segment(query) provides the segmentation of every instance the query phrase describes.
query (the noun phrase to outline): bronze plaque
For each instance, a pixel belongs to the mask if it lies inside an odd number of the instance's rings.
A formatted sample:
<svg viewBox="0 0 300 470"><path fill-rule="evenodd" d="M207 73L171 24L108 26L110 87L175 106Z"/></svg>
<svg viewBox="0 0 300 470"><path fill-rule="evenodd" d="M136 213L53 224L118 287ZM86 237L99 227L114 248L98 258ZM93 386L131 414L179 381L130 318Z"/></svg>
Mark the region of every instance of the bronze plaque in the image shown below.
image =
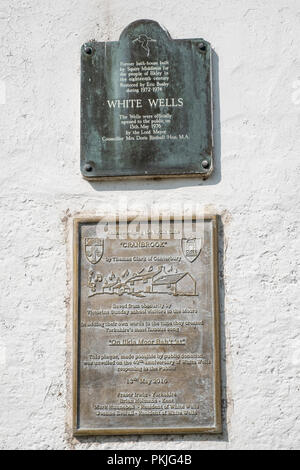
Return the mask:
<svg viewBox="0 0 300 470"><path fill-rule="evenodd" d="M217 218L213 216L182 221L179 217L171 220L131 220L75 219L74 224L74 435L158 433L176 433L221 432L219 360L219 332L217 246Z"/></svg>

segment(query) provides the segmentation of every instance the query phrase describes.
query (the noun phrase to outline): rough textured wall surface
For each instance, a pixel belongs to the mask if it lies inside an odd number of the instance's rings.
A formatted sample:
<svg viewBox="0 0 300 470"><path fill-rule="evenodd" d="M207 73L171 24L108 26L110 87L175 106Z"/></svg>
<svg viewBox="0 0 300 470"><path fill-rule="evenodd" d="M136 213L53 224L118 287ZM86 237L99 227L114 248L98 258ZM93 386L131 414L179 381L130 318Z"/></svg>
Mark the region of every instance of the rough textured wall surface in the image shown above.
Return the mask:
<svg viewBox="0 0 300 470"><path fill-rule="evenodd" d="M1 244L0 394L0 448L65 449L233 449L300 448L300 352L299 288L298 281L300 256L299 235L299 151L300 83L299 52L300 0L188 0L184 3L180 0L76 0L0 0L0 119L1 161L0 186ZM76 214L108 212L121 201L133 211L143 212L145 206L159 208L168 201L180 210L197 201L211 211L222 215L224 233L220 237L224 267L221 285L224 434L218 437L198 436L103 437L78 440L71 436L70 383L71 311L70 218ZM154 19L166 26L173 38L205 37L214 47L214 75L216 171L207 182L189 179L156 181L88 183L82 179L79 171L80 47L87 39L117 40L124 27L132 21L141 18Z"/></svg>

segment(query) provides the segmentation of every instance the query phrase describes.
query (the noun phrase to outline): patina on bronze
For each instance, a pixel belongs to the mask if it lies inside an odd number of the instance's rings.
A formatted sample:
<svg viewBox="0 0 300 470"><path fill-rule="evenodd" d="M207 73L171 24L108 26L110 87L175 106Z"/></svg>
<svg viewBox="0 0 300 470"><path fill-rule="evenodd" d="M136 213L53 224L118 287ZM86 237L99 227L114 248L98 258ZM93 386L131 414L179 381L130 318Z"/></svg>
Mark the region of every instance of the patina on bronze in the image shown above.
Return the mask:
<svg viewBox="0 0 300 470"><path fill-rule="evenodd" d="M90 180L108 178L197 176L207 178L213 170L213 149L211 71L211 45L202 39L173 40L167 31L154 21L141 20L130 24L122 33L118 42L100 42L91 41L83 45L81 53L81 170L84 177Z"/></svg>
<svg viewBox="0 0 300 470"><path fill-rule="evenodd" d="M167 227L160 219L150 225L147 220L140 222L138 234L127 233L133 221L108 222L109 231L104 233L99 228L100 218L74 220L74 366L73 377L74 435L186 433L221 433L219 346L219 320L217 268L217 217L209 216L202 219L191 219L191 227L200 222L202 229L195 234L184 235L180 230L180 219L173 219Z"/></svg>

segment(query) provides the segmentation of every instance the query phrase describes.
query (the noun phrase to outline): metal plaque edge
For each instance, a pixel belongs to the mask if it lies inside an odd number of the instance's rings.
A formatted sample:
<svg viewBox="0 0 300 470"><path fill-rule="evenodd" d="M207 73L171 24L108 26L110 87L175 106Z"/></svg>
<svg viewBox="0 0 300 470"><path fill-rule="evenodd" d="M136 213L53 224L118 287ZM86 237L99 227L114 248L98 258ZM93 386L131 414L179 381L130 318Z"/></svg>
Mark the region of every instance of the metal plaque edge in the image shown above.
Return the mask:
<svg viewBox="0 0 300 470"><path fill-rule="evenodd" d="M214 322L214 350L215 372L214 376L215 382L215 400L216 420L214 426L205 428L201 427L185 428L138 428L84 429L78 427L78 352L78 339L79 327L78 323L79 307L79 291L78 287L79 277L79 234L80 224L87 223L98 223L102 218L101 216L87 217L73 217L73 245L72 249L73 257L73 309L72 342L72 414L73 436L77 437L107 435L145 435L168 434L222 434L223 430L221 406L221 368L220 345L220 319L219 296L219 282L218 271L219 267L218 258L218 215L207 214L202 217L191 216L190 219L200 218L204 221L209 219L213 224L213 244L212 242L213 262ZM127 218L128 223L136 217L132 216ZM172 216L170 220L176 220L180 215L176 216Z"/></svg>

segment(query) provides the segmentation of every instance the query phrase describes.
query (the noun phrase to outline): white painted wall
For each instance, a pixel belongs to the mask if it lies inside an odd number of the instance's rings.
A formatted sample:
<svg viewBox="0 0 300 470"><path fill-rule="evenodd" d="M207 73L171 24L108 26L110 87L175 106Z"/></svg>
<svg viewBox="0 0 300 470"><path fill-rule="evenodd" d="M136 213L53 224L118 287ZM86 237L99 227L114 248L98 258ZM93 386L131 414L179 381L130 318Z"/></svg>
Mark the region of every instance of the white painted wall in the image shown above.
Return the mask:
<svg viewBox="0 0 300 470"><path fill-rule="evenodd" d="M0 448L64 449L75 448L122 449L259 449L300 448L300 367L299 272L300 255L299 236L299 171L300 75L299 62L300 40L300 0L88 0L0 0L0 146L1 156L0 191L1 248L0 393ZM71 216L81 213L102 213L118 206L121 196L130 210L144 211L142 204L158 207L167 201L173 202L180 211L183 204L190 206L196 200L223 216L225 237L225 310L222 314L223 332L224 398L227 402L225 435L218 437L197 436L109 437L79 441L72 438L70 430L70 392L71 286L69 225ZM117 40L124 27L132 21L141 18L155 19L166 26L174 38L203 37L211 42L219 61L219 99L217 80L215 76L216 122L220 111L220 126L216 130L217 169L214 175L207 183L195 179L136 182L106 182L92 185L82 179L79 171L80 45L88 39Z"/></svg>

